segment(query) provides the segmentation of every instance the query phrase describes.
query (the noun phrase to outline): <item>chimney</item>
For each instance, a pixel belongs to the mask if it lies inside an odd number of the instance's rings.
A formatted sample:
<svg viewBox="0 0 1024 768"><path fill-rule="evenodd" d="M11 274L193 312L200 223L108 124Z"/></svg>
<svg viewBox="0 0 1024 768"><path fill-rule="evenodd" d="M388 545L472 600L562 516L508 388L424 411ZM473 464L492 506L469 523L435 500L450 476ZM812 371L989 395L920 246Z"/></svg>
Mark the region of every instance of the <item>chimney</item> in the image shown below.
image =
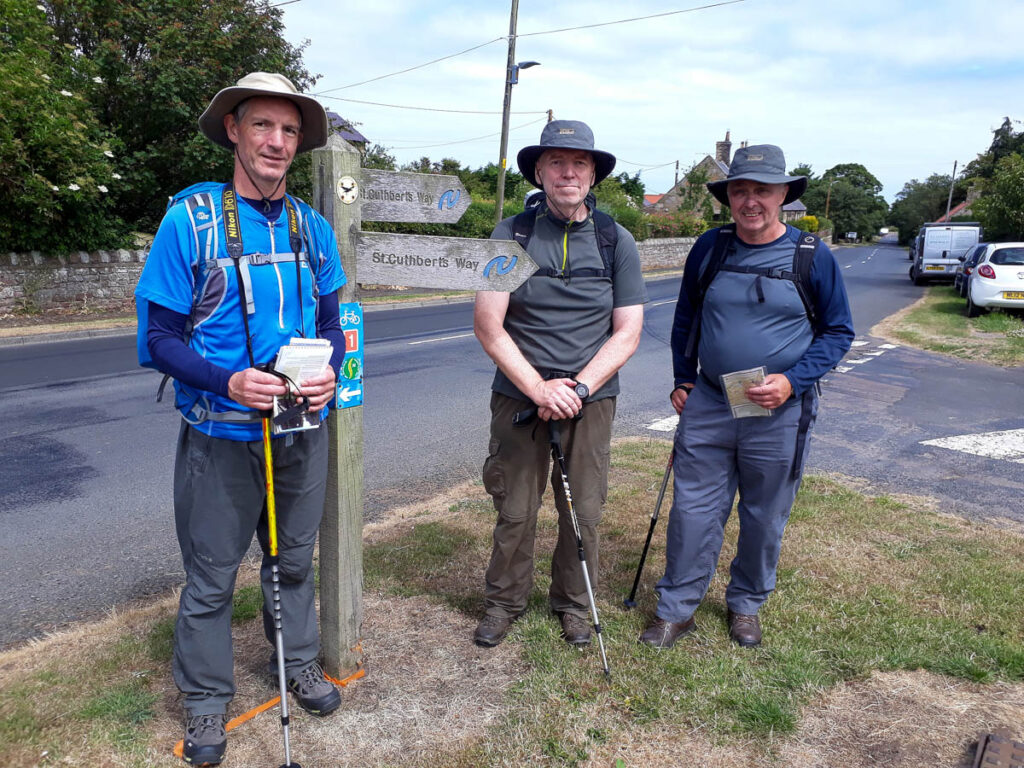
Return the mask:
<svg viewBox="0 0 1024 768"><path fill-rule="evenodd" d="M743 148L747 148L748 146L748 141L742 141L740 147Z"/></svg>
<svg viewBox="0 0 1024 768"><path fill-rule="evenodd" d="M724 141L716 142L715 159L724 164L729 166L731 155L731 149L730 132L727 130Z"/></svg>

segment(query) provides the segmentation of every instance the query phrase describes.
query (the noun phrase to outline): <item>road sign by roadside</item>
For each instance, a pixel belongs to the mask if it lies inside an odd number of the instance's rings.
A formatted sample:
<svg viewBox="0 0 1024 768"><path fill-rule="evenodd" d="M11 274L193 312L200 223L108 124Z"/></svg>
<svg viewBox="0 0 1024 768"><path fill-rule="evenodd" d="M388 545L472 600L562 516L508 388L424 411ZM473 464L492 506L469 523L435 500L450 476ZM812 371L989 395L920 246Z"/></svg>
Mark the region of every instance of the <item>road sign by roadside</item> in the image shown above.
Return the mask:
<svg viewBox="0 0 1024 768"><path fill-rule="evenodd" d="M338 374L336 393L335 407L342 409L363 405L363 313L361 304L357 302L340 303L339 312L339 320L345 340L346 353Z"/></svg>
<svg viewBox="0 0 1024 768"><path fill-rule="evenodd" d="M372 169L362 169L362 180L360 189L362 221L454 223L460 219L472 201L457 176L388 171Z"/></svg>
<svg viewBox="0 0 1024 768"><path fill-rule="evenodd" d="M537 265L516 242L509 240L490 240L382 233L359 232L356 247L356 265L360 283L463 290L513 291L537 270Z"/></svg>

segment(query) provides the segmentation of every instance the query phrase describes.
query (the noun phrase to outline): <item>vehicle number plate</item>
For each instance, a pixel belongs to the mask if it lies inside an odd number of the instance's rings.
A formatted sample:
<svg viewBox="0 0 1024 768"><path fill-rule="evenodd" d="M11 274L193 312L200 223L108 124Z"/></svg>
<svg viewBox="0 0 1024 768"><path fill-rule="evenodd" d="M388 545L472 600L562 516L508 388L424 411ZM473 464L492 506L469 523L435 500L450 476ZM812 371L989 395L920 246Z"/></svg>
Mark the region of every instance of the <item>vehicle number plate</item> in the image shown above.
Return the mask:
<svg viewBox="0 0 1024 768"><path fill-rule="evenodd" d="M925 271L944 271L945 267L938 265L929 265L925 267Z"/></svg>
<svg viewBox="0 0 1024 768"><path fill-rule="evenodd" d="M1024 300L1024 292L1016 291L1003 291L1003 299L1011 299Z"/></svg>

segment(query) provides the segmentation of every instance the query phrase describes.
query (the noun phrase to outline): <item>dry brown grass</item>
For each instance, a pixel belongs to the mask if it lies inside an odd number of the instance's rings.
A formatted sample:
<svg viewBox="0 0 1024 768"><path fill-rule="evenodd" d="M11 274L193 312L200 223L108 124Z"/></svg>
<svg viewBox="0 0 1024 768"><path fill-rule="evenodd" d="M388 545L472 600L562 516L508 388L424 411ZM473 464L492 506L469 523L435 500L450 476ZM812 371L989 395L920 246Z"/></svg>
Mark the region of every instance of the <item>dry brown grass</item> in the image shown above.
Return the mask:
<svg viewBox="0 0 1024 768"><path fill-rule="evenodd" d="M338 766L602 766L684 766L812 768L967 766L976 737L1001 727L1024 736L1024 683L975 684L921 671L878 672L819 691L801 709L796 731L782 736L745 736L672 714L644 721L622 704L620 689L631 685L627 646L645 618L642 613L624 614L611 606L624 580L633 580L620 561L641 544L663 467L629 451L668 446L644 440L620 442L613 468L603 551L602 620L618 637L609 647L617 688L603 685L592 651L568 662L580 672L561 688L523 684L546 659L562 664L566 653L550 618L538 611L521 622L511 640L494 650L481 650L470 642L493 514L479 485L468 483L431 500L394 510L386 521L366 526L366 543L379 552L391 545L399 556L419 526L464 535L471 544L442 568L428 571L405 583L372 585L365 595L363 639L367 675L344 689L342 710L321 721L297 710L292 718L293 758L307 768ZM21 740L1 761L5 765L180 766L170 751L181 735L181 700L171 681L168 661L147 655L144 646L154 627L173 618L176 602L172 596L144 609L122 611L0 655L0 727L27 690L36 692L35 717L41 738ZM932 501L905 497L894 501L909 505L891 513L891 527L852 538L842 524L823 530L796 521L787 535L785 562L791 584L804 579L841 582L857 576L892 587L910 583L915 561L889 558L893 548L929 546L929 539L900 524L931 513ZM132 749L115 753L101 727L78 716L87 693L139 679L158 696L151 719L141 726L142 741ZM264 667L270 651L259 618L235 626L237 697L230 714L236 715L277 695ZM232 732L226 766L279 765L283 760L277 709L272 709ZM704 615L700 629L680 653L731 659L739 670L752 657L729 650L723 631ZM995 535L1019 540L1020 533L943 516L943 539L968 542ZM578 758L541 754L535 746L548 737L569 745L588 744L588 754ZM549 553L555 532L553 512L543 511L538 532L537 554ZM663 561L656 545L646 570L643 598L649 603L651 585ZM962 609L954 601L930 596L929 608L939 616ZM777 595L767 628L788 611L785 595ZM720 602L725 580L719 574L712 585L709 602ZM247 563L239 585L256 583L256 563ZM565 686L573 686L580 697L564 707ZM864 484L848 479L845 484L870 494ZM587 737L591 726L601 729L600 740ZM546 576L538 570L539 592ZM885 573L872 573L884 561Z"/></svg>

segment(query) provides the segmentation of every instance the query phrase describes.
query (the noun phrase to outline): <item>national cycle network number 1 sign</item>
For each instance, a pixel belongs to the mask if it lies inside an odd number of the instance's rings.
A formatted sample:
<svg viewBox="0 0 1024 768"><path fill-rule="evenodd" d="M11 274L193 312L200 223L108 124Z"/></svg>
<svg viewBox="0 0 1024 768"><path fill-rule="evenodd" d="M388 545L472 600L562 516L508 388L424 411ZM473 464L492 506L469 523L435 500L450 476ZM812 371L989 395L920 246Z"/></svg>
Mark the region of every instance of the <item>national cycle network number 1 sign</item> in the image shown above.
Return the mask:
<svg viewBox="0 0 1024 768"><path fill-rule="evenodd" d="M335 407L340 409L363 405L363 370L364 362L363 347L364 343L363 324L363 311L361 303L357 302L340 303L340 324L345 338L346 352L338 377L335 403Z"/></svg>

